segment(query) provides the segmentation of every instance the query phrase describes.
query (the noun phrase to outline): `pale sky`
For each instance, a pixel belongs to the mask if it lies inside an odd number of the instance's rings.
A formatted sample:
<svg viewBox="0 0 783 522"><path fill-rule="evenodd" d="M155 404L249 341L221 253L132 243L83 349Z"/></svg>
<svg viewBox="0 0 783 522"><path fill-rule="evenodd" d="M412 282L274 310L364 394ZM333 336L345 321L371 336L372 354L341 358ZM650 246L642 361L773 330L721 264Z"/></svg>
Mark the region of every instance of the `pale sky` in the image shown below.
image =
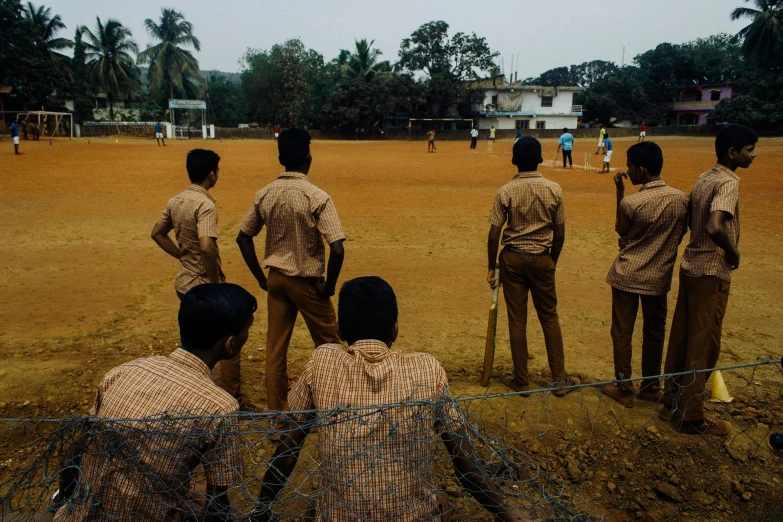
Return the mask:
<svg viewBox="0 0 783 522"><path fill-rule="evenodd" d="M511 72L511 59L519 54L519 65L514 67L521 78L536 76L550 68L598 59L613 61L620 64L625 46L625 64L631 63L634 56L664 42L679 43L721 32L737 33L748 21L731 22L729 18L732 9L745 3L741 0L515 0L476 1L448 0L299 0L292 1L232 0L42 0L33 3L47 5L61 16L67 27L60 35L71 38L76 25L95 26L95 17L115 18L130 28L141 50L153 42L142 25L145 18L158 19L162 7L172 7L182 12L193 25L202 49L197 55L201 68L235 72L242 70L240 61L248 47L266 49L289 38L298 37L309 47L321 53L327 61L335 57L341 48L352 49L354 39L373 39L387 60L396 61L401 40L427 21L444 20L450 25L449 35L459 31L485 36L492 50L500 51L506 73Z"/></svg>

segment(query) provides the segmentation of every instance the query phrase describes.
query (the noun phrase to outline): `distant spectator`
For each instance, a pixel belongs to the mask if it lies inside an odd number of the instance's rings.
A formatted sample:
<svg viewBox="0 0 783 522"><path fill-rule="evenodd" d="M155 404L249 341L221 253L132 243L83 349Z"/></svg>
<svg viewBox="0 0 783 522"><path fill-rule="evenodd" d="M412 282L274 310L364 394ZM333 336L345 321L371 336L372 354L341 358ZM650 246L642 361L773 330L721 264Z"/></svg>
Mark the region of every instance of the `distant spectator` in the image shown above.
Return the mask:
<svg viewBox="0 0 783 522"><path fill-rule="evenodd" d="M471 139L471 143L470 148L472 149L476 149L478 135L479 135L478 129L474 127L474 128L471 129L470 133Z"/></svg>
<svg viewBox="0 0 783 522"><path fill-rule="evenodd" d="M642 122L639 138L638 142L644 142L646 137L647 127L645 122Z"/></svg>
<svg viewBox="0 0 783 522"><path fill-rule="evenodd" d="M16 122L12 122L9 129L10 131L10 135L12 139L14 146L15 155L20 155L19 150L19 128Z"/></svg>
<svg viewBox="0 0 783 522"><path fill-rule="evenodd" d="M341 408L373 407L358 414L347 413L337 422L317 423L319 459L317 502L318 520L343 521L432 521L448 515L449 508L436 492L432 466L434 446L424 442L432 439L433 432L439 434L452 459L456 474L468 492L500 521L530 521L528 517L508 507L477 461L462 417L449 396L446 372L433 356L423 353L407 353L390 350L398 335L398 312L396 296L388 283L377 277L361 277L344 283L338 302L340 337L350 345L325 344L315 350L302 375L289 393L289 407L294 411L318 410L335 411ZM314 414L293 414L293 429L284 434L267 468L256 507L250 516L253 522L274 520L273 503L296 465L299 453L314 421ZM430 401L419 405L393 406L403 402Z"/></svg>
<svg viewBox="0 0 783 522"><path fill-rule="evenodd" d="M160 146L161 144L166 147L163 131L163 126L162 124L159 120L155 125L155 134L157 145Z"/></svg>
<svg viewBox="0 0 783 522"><path fill-rule="evenodd" d="M211 381L210 372L218 362L232 359L239 354L247 339L257 304L251 293L234 284L204 284L193 288L182 298L178 317L182 347L168 355L142 358L121 365L108 372L98 386L95 404L89 414L98 418L70 449L60 483L61 501L67 502L55 513L54 522L78 522L86 520L176 521L190 517L212 521L230 520L230 502L226 492L229 487L241 482L243 467L238 426L235 417L223 417L238 411L237 401ZM202 466L206 484L206 506L198 509L189 492L198 465ZM105 421L143 418L147 420Z"/></svg>
<svg viewBox="0 0 783 522"><path fill-rule="evenodd" d="M433 153L437 151L435 144L435 136L436 132L433 128L427 133L428 145L428 152L432 152Z"/></svg>

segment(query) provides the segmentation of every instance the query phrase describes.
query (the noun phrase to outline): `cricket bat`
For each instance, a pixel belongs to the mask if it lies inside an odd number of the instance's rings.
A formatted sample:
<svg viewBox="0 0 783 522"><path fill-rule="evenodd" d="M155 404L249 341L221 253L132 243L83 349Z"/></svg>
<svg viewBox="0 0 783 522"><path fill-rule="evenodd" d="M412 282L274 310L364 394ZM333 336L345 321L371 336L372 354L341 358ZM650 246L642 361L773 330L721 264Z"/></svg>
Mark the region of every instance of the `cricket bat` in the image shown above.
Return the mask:
<svg viewBox="0 0 783 522"><path fill-rule="evenodd" d="M556 153L556 156L553 162L552 168L555 168L559 157L559 149Z"/></svg>
<svg viewBox="0 0 783 522"><path fill-rule="evenodd" d="M486 387L488 385L494 362L498 312L498 295L500 284L492 290L492 297L489 312L485 348L483 369L481 377L481 385ZM498 267L495 272L495 276L499 283L500 275L500 271Z"/></svg>

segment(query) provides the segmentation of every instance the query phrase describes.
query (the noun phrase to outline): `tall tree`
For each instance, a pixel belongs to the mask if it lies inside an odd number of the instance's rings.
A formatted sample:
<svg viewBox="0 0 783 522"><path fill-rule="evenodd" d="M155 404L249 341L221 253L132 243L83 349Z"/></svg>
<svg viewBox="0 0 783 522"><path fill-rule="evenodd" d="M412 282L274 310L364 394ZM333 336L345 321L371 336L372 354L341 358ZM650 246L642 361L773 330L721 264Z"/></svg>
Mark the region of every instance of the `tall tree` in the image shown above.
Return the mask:
<svg viewBox="0 0 783 522"><path fill-rule="evenodd" d="M249 110L246 98L239 83L228 79L213 71L207 79L206 92L206 97L209 105L210 115L216 126L227 126L232 127L247 120Z"/></svg>
<svg viewBox="0 0 783 522"><path fill-rule="evenodd" d="M138 73L133 56L138 53L138 48L135 42L131 39L132 33L117 20L109 19L105 25L101 22L100 18L96 18L96 30L95 34L87 26L82 26L83 36L87 38L83 46L92 85L98 91L106 93L109 102L110 118L114 118L113 104L116 97L128 96L137 87L136 80Z"/></svg>
<svg viewBox="0 0 783 522"><path fill-rule="evenodd" d="M467 82L478 78L482 73L486 74L495 69L494 59L499 53L492 52L484 37L478 37L475 33L467 34L459 32L448 38L448 24L443 21L434 21L425 24L411 34L410 38L403 39L399 52L398 66L413 73L422 72L429 76L428 85L428 104L431 115L441 117L452 107L468 95Z"/></svg>
<svg viewBox="0 0 783 522"><path fill-rule="evenodd" d="M752 0L757 9L745 7L737 7L731 14L731 20L738 20L744 18L752 19L751 23L737 33L737 37L742 39L742 49L745 55L753 60L759 66L781 68L783 59L783 0Z"/></svg>
<svg viewBox="0 0 783 522"><path fill-rule="evenodd" d="M38 33L44 48L49 52L54 52L72 47L74 43L66 38L59 38L55 36L60 30L66 27L59 14L52 16L51 9L42 5L37 7L32 2L28 2L23 8L23 14L25 19L33 25Z"/></svg>
<svg viewBox="0 0 783 522"><path fill-rule="evenodd" d="M151 90L160 90L167 92L170 99L178 95L185 95L193 91L192 86L204 83L199 72L199 65L197 60L186 46L192 46L195 51L200 51L200 42L193 33L193 27L191 23L186 21L182 13L169 8L163 8L158 24L151 19L145 19L145 26L150 35L160 43L149 47L139 54L138 59L139 65L149 63L149 81Z"/></svg>
<svg viewBox="0 0 783 522"><path fill-rule="evenodd" d="M379 72L391 72L391 67L388 61L380 61L379 57L383 54L379 49L373 48L374 40L369 41L362 39L355 42L355 50L352 54L349 50L341 50L336 62L340 67L342 73L349 78L358 78L370 80Z"/></svg>

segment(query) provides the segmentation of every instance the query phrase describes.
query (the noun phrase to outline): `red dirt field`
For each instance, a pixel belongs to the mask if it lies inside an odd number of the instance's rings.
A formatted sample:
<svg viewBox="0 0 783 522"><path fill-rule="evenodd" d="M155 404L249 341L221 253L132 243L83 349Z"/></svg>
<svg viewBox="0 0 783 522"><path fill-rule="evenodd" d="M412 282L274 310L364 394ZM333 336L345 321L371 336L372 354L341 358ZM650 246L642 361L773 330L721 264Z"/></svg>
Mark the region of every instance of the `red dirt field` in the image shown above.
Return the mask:
<svg viewBox="0 0 783 522"><path fill-rule="evenodd" d="M22 156L13 157L10 140L0 141L0 240L4 246L0 266L0 416L57 416L88 411L99 378L111 367L139 356L167 353L177 345L177 299L172 286L178 264L155 245L148 235L169 198L188 186L184 155L193 147L210 147L221 155L219 182L212 192L218 202L221 257L228 281L243 285L260 297L257 318L244 352L243 378L247 395L261 405L265 400L262 376L266 327L266 300L242 260L233 239L256 191L282 172L273 141L169 141L166 148L156 146L154 140L104 139L21 143ZM499 380L511 370L505 307L501 304L495 372L489 390L478 386L490 292L485 280L487 218L497 189L514 175L510 140L496 143L491 153L483 142L474 153L466 142L439 142L437 154L426 153L426 142L314 141L311 181L332 195L347 237L342 281L361 275L378 275L389 281L399 298L401 335L393 348L433 353L444 365L456 396L508 392ZM613 378L610 326L611 292L604 279L618 249L614 229L614 186L610 175L598 175L602 156L592 156L593 171L582 170L583 154L595 152L595 140L576 140L573 169L552 168L556 140L544 140L543 175L562 185L568 217L565 247L558 266L559 307L568 370L589 382ZM749 170L741 171L742 265L735 274L723 332L720 366L781 356L783 332L783 223L779 215L783 189L777 175L783 162L783 139L762 139L757 146L758 157ZM665 153L664 180L687 193L698 175L713 166L714 152L712 138L656 138ZM543 386L548 373L542 336L532 306L528 329L532 352L531 375ZM668 519L740 520L765 511L730 496L712 518L681 513ZM297 378L313 347L302 320L298 321L289 355L291 378ZM625 151L636 139L616 139L613 169L624 168ZM650 420L655 409L646 405L624 415L641 426ZM778 482L768 494L779 499L782 491ZM676 275L670 298L671 317L677 285ZM742 384L727 373L728 388ZM781 385L780 373L765 385ZM609 502L630 514L637 509ZM641 368L637 342L634 369ZM674 435L678 445L692 439ZM259 254L263 248L263 238L256 238ZM780 425L779 417L766 422Z"/></svg>

